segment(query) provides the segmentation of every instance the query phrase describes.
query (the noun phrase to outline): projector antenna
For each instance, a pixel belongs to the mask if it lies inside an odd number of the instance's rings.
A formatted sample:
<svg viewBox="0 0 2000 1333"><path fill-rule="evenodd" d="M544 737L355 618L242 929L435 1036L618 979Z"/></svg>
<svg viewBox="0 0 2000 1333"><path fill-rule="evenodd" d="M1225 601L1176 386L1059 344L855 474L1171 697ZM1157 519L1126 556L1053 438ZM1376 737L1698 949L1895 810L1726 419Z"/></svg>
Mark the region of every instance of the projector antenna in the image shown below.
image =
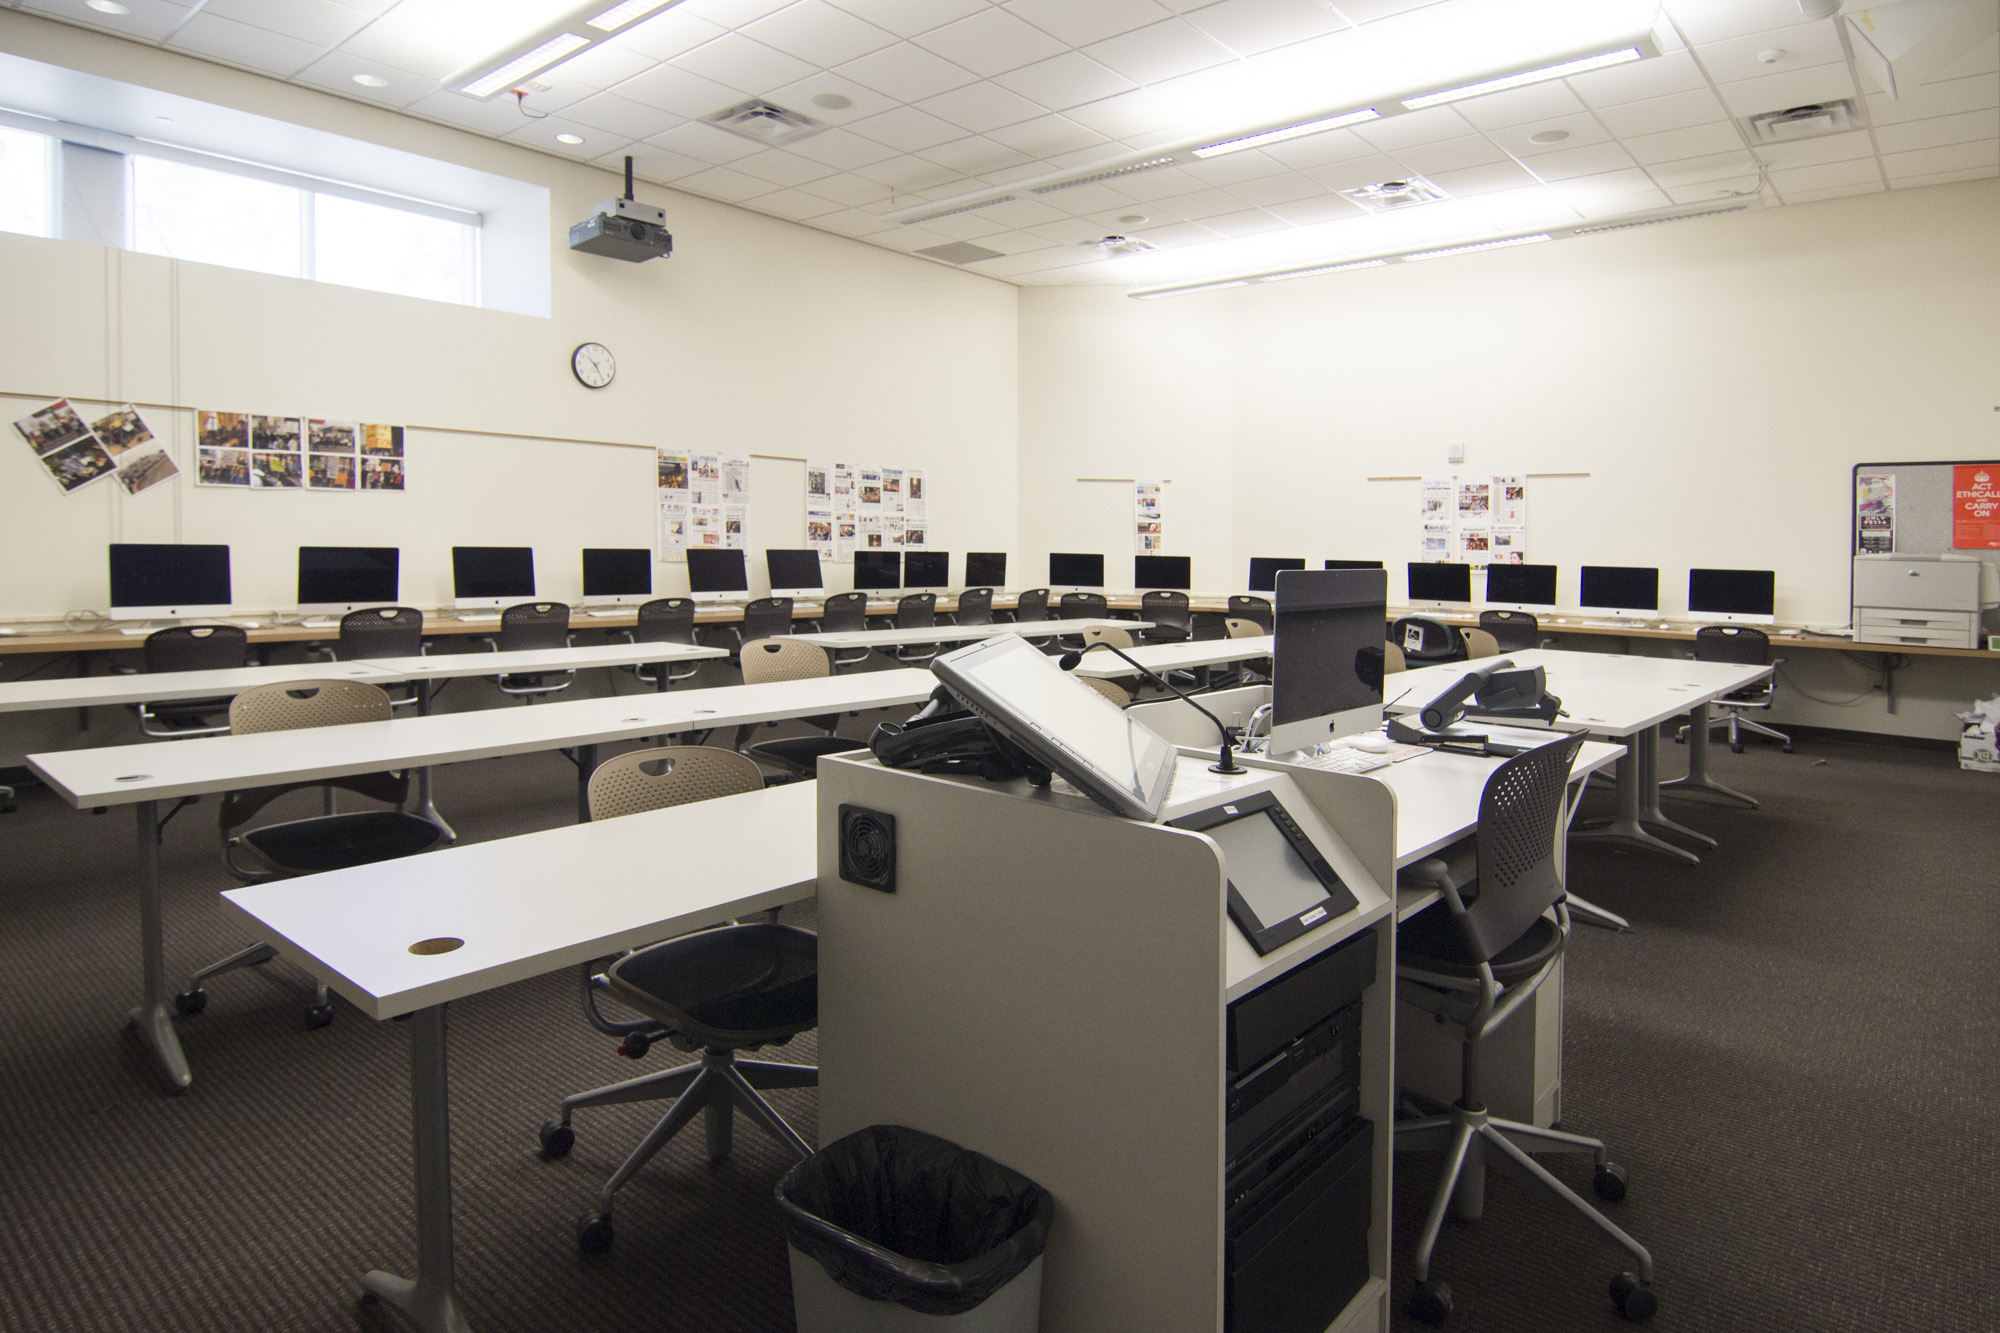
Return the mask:
<svg viewBox="0 0 2000 1333"><path fill-rule="evenodd" d="M634 159L630 154L624 157L624 198L628 201L634 201Z"/></svg>

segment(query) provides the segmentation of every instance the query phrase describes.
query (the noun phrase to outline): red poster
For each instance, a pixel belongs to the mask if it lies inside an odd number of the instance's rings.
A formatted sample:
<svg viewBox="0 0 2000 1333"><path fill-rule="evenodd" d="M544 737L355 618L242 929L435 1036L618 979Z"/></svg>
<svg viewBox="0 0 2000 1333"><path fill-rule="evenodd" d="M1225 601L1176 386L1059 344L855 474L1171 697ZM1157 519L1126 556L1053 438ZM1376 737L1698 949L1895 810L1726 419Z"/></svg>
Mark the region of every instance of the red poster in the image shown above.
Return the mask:
<svg viewBox="0 0 2000 1333"><path fill-rule="evenodd" d="M2000 465L1972 464L1954 466L1953 534L1952 547L1956 549L2000 549Z"/></svg>

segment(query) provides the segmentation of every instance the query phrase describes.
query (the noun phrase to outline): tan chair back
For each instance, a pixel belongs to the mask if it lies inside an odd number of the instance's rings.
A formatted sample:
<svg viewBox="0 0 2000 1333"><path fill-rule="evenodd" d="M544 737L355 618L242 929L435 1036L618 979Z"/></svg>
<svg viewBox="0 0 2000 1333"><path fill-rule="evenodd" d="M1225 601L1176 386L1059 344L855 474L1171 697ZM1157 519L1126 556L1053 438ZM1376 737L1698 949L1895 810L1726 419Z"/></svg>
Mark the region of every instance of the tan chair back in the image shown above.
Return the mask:
<svg viewBox="0 0 2000 1333"><path fill-rule="evenodd" d="M830 660L825 649L804 640L788 638L754 639L742 645L739 654L744 682L748 684L819 678L831 675Z"/></svg>
<svg viewBox="0 0 2000 1333"><path fill-rule="evenodd" d="M626 752L603 762L593 771L587 791L592 820L610 818L763 789L763 775L754 761L730 750L703 746L670 746Z"/></svg>
<svg viewBox="0 0 2000 1333"><path fill-rule="evenodd" d="M1406 670L1406 664L1404 655L1400 647L1392 642L1385 641L1385 675L1399 673Z"/></svg>
<svg viewBox="0 0 2000 1333"><path fill-rule="evenodd" d="M1241 618L1227 618L1224 623L1229 638L1257 637L1263 635L1267 632L1261 625L1252 620Z"/></svg>
<svg viewBox="0 0 2000 1333"><path fill-rule="evenodd" d="M1084 630L1080 636L1086 647L1102 642L1121 650L1130 651L1135 643L1129 631L1113 627L1092 627Z"/></svg>
<svg viewBox="0 0 2000 1333"><path fill-rule="evenodd" d="M392 700L380 687L357 680L330 679L297 681L253 687L234 696L228 709L231 734L245 734L390 720Z"/></svg>
<svg viewBox="0 0 2000 1333"><path fill-rule="evenodd" d="M1111 680L1089 677L1077 677L1086 685L1094 689L1122 708L1130 704L1132 696L1127 690Z"/></svg>
<svg viewBox="0 0 2000 1333"><path fill-rule="evenodd" d="M1497 638L1488 631L1475 628L1462 629L1469 659L1477 659L1497 656L1500 651Z"/></svg>

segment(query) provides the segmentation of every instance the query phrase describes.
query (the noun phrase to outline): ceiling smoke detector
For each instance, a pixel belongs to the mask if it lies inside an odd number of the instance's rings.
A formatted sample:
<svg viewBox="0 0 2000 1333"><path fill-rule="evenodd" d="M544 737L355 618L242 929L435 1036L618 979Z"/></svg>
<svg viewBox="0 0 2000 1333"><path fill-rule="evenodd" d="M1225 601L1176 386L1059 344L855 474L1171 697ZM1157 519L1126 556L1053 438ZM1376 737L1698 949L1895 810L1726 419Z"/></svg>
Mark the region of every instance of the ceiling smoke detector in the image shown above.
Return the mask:
<svg viewBox="0 0 2000 1333"><path fill-rule="evenodd" d="M1369 212L1383 212L1441 201L1449 197L1435 185L1418 177L1409 177L1340 190L1338 194Z"/></svg>
<svg viewBox="0 0 2000 1333"><path fill-rule="evenodd" d="M1750 116L1743 122L1754 144L1775 144L1840 133L1860 127L1853 99L1840 99L1824 103L1804 105Z"/></svg>
<svg viewBox="0 0 2000 1333"><path fill-rule="evenodd" d="M766 146L783 146L822 132L828 126L801 113L784 108L760 99L752 99L700 118L704 122Z"/></svg>

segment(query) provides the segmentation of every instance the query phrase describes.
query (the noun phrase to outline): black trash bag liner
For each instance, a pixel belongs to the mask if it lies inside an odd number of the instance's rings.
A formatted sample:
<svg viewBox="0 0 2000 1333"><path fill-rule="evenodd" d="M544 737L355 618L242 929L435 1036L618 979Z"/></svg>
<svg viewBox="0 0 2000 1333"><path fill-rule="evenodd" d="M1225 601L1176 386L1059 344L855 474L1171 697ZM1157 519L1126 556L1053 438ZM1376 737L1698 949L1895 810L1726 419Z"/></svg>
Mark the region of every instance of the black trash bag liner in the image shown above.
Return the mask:
<svg viewBox="0 0 2000 1333"><path fill-rule="evenodd" d="M924 1314L955 1315L974 1309L1027 1268L1043 1251L1054 1211L1053 1196L1032 1180L989 1158L944 1139L906 1127L877 1125L849 1134L792 1168L775 1187L790 1244L818 1262L841 1287L869 1299L892 1301Z"/></svg>

